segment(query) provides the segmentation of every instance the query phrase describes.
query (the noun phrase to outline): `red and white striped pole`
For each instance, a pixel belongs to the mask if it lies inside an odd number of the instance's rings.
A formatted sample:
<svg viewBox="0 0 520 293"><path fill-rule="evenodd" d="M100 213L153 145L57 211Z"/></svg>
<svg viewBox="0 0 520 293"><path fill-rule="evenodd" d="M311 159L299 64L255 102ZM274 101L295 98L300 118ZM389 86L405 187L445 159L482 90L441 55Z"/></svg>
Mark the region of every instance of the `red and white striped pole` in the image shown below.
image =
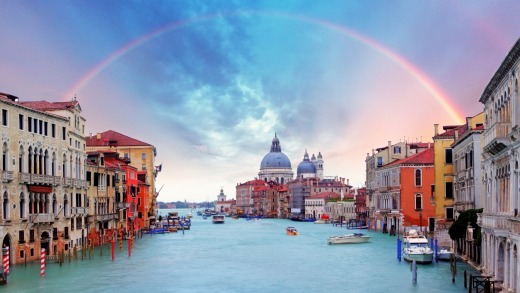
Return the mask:
<svg viewBox="0 0 520 293"><path fill-rule="evenodd" d="M8 275L9 275L9 262L10 264L9 255L9 247L5 246L4 246L2 250L3 256L3 269L5 274Z"/></svg>
<svg viewBox="0 0 520 293"><path fill-rule="evenodd" d="M40 276L43 277L45 276L45 250L43 247L41 250L41 259L40 264L41 262L40 272Z"/></svg>

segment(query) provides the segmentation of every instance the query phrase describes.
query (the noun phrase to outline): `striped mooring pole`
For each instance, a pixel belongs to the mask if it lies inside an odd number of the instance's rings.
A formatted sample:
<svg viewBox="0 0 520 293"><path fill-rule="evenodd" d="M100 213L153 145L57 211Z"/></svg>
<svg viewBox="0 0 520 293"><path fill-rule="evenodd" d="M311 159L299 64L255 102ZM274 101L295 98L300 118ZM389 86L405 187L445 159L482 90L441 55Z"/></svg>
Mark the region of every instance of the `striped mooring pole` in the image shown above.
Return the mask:
<svg viewBox="0 0 520 293"><path fill-rule="evenodd" d="M42 248L41 250L41 254L40 265L41 263L40 270L40 276L43 277L45 276L45 248Z"/></svg>
<svg viewBox="0 0 520 293"><path fill-rule="evenodd" d="M10 260L9 259L9 248L8 246L4 246L2 250L3 260L3 269L5 274L8 275L10 274L9 267Z"/></svg>

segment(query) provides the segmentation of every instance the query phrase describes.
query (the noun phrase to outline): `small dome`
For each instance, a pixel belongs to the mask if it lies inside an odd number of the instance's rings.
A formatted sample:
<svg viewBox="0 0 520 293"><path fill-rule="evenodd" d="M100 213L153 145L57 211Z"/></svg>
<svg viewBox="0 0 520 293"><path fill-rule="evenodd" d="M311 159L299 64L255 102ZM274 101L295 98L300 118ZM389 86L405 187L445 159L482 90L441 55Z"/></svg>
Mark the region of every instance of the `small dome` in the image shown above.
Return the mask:
<svg viewBox="0 0 520 293"><path fill-rule="evenodd" d="M310 173L316 173L316 167L314 163L309 160L309 157L307 151L305 151L304 158L304 160L298 165L297 172L298 176L299 174Z"/></svg>
<svg viewBox="0 0 520 293"><path fill-rule="evenodd" d="M312 173L316 173L316 169L315 164L310 161L302 161L298 166L297 170L297 174Z"/></svg>

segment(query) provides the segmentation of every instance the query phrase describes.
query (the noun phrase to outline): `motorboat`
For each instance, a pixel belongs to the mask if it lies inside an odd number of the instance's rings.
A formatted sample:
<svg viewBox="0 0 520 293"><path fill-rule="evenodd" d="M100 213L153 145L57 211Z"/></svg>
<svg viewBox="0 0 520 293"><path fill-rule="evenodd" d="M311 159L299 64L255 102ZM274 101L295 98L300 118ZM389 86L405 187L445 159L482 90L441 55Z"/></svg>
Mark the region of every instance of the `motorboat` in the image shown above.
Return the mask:
<svg viewBox="0 0 520 293"><path fill-rule="evenodd" d="M223 224L225 222L225 218L224 215L214 215L213 218L213 223L216 224Z"/></svg>
<svg viewBox="0 0 520 293"><path fill-rule="evenodd" d="M295 236L299 235L299 233L296 228L295 228L291 226L290 226L286 228L286 231L287 235L291 236Z"/></svg>
<svg viewBox="0 0 520 293"><path fill-rule="evenodd" d="M403 237L403 257L405 260L410 262L415 261L418 263L431 263L433 260L434 251L429 247L428 239L423 235L419 235L416 230L413 229L409 231L408 235Z"/></svg>
<svg viewBox="0 0 520 293"><path fill-rule="evenodd" d="M349 234L338 236L332 236L328 238L328 243L331 244L345 244L366 243L370 238L370 236L365 235L361 233L352 233L354 234Z"/></svg>
<svg viewBox="0 0 520 293"><path fill-rule="evenodd" d="M451 258L455 255L454 252L446 248L440 248L437 254L437 259L440 260L446 261L450 261Z"/></svg>
<svg viewBox="0 0 520 293"><path fill-rule="evenodd" d="M188 212L186 216L186 218L191 219L193 215L192 214L191 212Z"/></svg>
<svg viewBox="0 0 520 293"><path fill-rule="evenodd" d="M319 219L315 221L314 220L314 224L327 224L331 222L328 220L323 219Z"/></svg>

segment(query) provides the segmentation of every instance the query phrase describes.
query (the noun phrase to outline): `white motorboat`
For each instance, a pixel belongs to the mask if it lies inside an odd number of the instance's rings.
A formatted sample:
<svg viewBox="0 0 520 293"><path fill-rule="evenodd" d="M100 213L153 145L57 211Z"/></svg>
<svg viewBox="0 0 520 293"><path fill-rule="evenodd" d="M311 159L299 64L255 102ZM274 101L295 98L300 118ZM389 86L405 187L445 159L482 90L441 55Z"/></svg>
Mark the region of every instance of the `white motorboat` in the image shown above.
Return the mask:
<svg viewBox="0 0 520 293"><path fill-rule="evenodd" d="M418 263L431 263L433 260L434 251L429 247L428 240L424 235L419 235L416 230L413 229L409 231L407 236L403 237L403 258L407 261L411 262L415 260Z"/></svg>
<svg viewBox="0 0 520 293"><path fill-rule="evenodd" d="M328 243L331 244L345 244L366 243L370 238L370 236L365 235L361 233L352 233L354 234L349 234L338 236L333 236L328 238Z"/></svg>
<svg viewBox="0 0 520 293"><path fill-rule="evenodd" d="M214 215L213 218L213 223L216 224L223 224L225 221L224 215Z"/></svg>
<svg viewBox="0 0 520 293"><path fill-rule="evenodd" d="M451 257L454 256L454 252L449 250L450 249L445 248L441 248L438 252L437 255L437 259L440 260L446 261L450 261Z"/></svg>

